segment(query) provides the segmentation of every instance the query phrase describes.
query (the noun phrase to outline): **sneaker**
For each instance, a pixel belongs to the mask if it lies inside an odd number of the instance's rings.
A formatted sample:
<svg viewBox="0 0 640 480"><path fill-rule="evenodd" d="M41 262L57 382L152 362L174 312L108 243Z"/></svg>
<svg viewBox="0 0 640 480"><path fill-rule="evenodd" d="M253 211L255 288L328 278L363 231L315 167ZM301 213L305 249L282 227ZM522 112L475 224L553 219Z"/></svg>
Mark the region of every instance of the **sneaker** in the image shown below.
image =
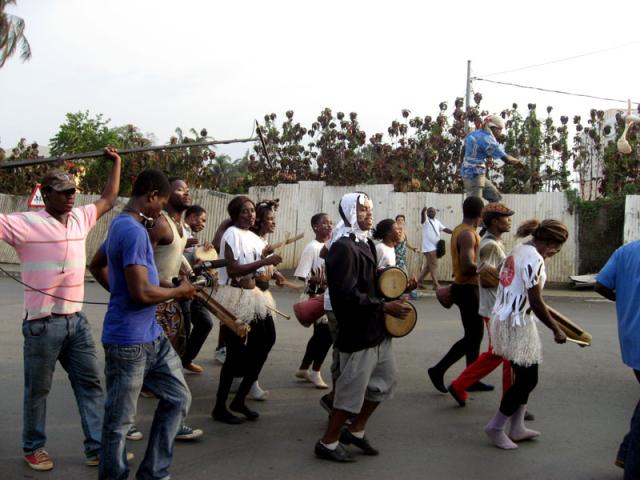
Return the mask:
<svg viewBox="0 0 640 480"><path fill-rule="evenodd" d="M100 461L100 457L99 454L91 457L87 457L85 464L90 467L95 467L99 466ZM131 452L127 452L126 454L127 462L130 462L129 463L134 459L135 455Z"/></svg>
<svg viewBox="0 0 640 480"><path fill-rule="evenodd" d="M192 362L188 363L190 364L183 365L183 368L188 371L196 374L200 374L204 371L203 367Z"/></svg>
<svg viewBox="0 0 640 480"><path fill-rule="evenodd" d="M224 364L226 359L226 347L221 347L217 349L216 348L214 355L214 360L221 364Z"/></svg>
<svg viewBox="0 0 640 480"><path fill-rule="evenodd" d="M307 369L298 369L295 374L295 376L298 380L299 379L306 381L310 381L309 376L309 370Z"/></svg>
<svg viewBox="0 0 640 480"><path fill-rule="evenodd" d="M256 401L263 401L267 399L269 395L268 391L262 389L256 380L252 385L248 395L248 398L252 399Z"/></svg>
<svg viewBox="0 0 640 480"><path fill-rule="evenodd" d="M312 370L308 372L308 379L314 384L316 388L321 389L326 389L329 387L328 386L324 381L321 376L321 372Z"/></svg>
<svg viewBox="0 0 640 480"><path fill-rule="evenodd" d="M127 440L136 441L142 440L144 438L143 433L139 431L135 425L132 425L128 432L127 431L126 438Z"/></svg>
<svg viewBox="0 0 640 480"><path fill-rule="evenodd" d="M343 429L340 435L340 443L347 445L353 445L361 450L365 455L374 456L378 455L379 451L371 445L366 436L362 438L357 437L351 433L348 429Z"/></svg>
<svg viewBox="0 0 640 480"><path fill-rule="evenodd" d="M197 439L203 435L203 431L200 429L194 429L183 424L180 428L174 440L181 441L191 441Z"/></svg>
<svg viewBox="0 0 640 480"><path fill-rule="evenodd" d="M418 298L418 294L416 290L412 290L409 294L410 299L414 300Z"/></svg>
<svg viewBox="0 0 640 480"><path fill-rule="evenodd" d="M43 449L39 449L29 454L25 454L24 457L25 460L31 469L38 471L48 471L53 469L54 465L48 453Z"/></svg>
<svg viewBox="0 0 640 480"><path fill-rule="evenodd" d="M318 441L315 446L314 452L317 457L322 459L329 460L342 463L353 462L355 461L355 458L339 443L336 449L332 450L328 448L319 441Z"/></svg>

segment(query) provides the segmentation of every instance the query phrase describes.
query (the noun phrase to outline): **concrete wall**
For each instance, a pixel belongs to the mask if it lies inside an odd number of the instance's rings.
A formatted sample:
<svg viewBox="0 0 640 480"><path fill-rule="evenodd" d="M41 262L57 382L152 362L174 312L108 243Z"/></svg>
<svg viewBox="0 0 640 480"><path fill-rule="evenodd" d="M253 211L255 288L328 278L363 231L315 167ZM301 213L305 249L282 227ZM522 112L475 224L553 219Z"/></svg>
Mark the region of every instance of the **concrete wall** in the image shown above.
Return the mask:
<svg viewBox="0 0 640 480"><path fill-rule="evenodd" d="M306 243L314 237L308 221L313 214L322 211L329 213L335 224L338 220L338 203L343 194L353 191L366 191L374 202L374 220L378 221L402 213L407 216L407 232L410 243L419 248L421 243L420 209L425 206L434 206L438 211L437 216L447 227L454 228L462 218L461 206L463 199L462 194L441 194L422 192L403 193L393 192L393 185L359 185L347 187L324 186L324 182L301 182L297 184L283 184L272 187L252 187L248 195L255 200L280 198L280 208L277 215L277 231L269 241L275 241L284 237L286 233L304 233L306 238L281 250L284 261L281 269L294 268ZM556 282L567 282L568 276L576 273L577 258L576 225L574 216L569 213L567 201L563 193L540 193L529 195L505 195L504 202L517 212L513 218L514 232L520 222L530 218L556 218L567 224L571 235L570 240L560 253L549 261L547 268L549 280ZM208 212L208 225L199 238L212 239L217 225L227 216L226 207L232 195L206 190L195 190L193 194L194 202L203 206ZM127 199L121 197L116 208L98 222L87 241L87 252L89 260L103 240L111 220L123 206ZM26 210L26 197L16 197L0 194L0 214ZM15 251L5 243L0 241L0 263L18 263ZM440 278L447 280L452 276L450 255L440 260ZM408 259L411 273L416 275L420 268L421 256L410 251ZM96 196L78 195L76 204L80 205L95 201ZM514 244L513 235L509 234L504 237L509 248ZM449 235L443 234L450 252Z"/></svg>
<svg viewBox="0 0 640 480"><path fill-rule="evenodd" d="M635 240L640 240L640 195L626 195L625 210L624 243L628 243Z"/></svg>

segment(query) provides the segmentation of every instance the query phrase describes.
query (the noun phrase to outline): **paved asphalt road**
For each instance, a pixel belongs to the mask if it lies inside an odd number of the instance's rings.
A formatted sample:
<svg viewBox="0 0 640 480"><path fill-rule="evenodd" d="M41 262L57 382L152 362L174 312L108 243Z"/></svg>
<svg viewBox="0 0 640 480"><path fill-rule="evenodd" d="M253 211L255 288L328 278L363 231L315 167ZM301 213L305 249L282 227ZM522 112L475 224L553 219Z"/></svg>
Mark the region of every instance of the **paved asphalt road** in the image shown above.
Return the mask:
<svg viewBox="0 0 640 480"><path fill-rule="evenodd" d="M632 372L621 364L612 303L583 298L552 298L549 303L592 332L595 345L582 349L573 344L555 345L548 330L543 332L544 356L540 381L528 405L537 418L530 426L543 432L538 440L524 444L516 451L501 451L491 446L481 430L498 406L500 391L472 394L466 408L459 408L449 396L437 393L425 378L426 367L435 363L462 333L457 310L443 310L431 296L416 301L420 322L410 336L393 342L400 373L396 397L377 411L368 427L368 436L381 451L380 457L359 457L355 464L339 465L315 459L312 448L325 427L326 415L317 404L322 392L293 379L310 333L295 321L277 320L278 340L259 381L271 394L268 401L251 405L262 414L258 422L229 427L209 419L221 366L211 360L217 334L210 336L198 360L206 369L205 374L187 376L194 397L188 423L206 431L200 442L177 445L171 473L174 479L400 479L517 479L610 480L623 478L621 470L612 465L618 444L627 428L639 391ZM58 366L48 404L48 450L57 464L50 474L30 471L21 458L22 342L20 327L21 287L7 278L0 278L0 411L0 462L2 479L74 479L97 478L97 472L83 465L81 428L73 394L62 368ZM156 401L140 398L137 424L146 435L149 430ZM96 340L100 337L104 306L86 307ZM280 309L289 313L297 295L279 292L276 296ZM86 300L106 300L106 294L93 282L87 286ZM136 456L132 466L134 470L143 455L146 441L128 444ZM451 369L446 381L451 381L463 366L461 361ZM491 383L500 384L497 370L488 378ZM323 371L325 379L329 379L328 362Z"/></svg>

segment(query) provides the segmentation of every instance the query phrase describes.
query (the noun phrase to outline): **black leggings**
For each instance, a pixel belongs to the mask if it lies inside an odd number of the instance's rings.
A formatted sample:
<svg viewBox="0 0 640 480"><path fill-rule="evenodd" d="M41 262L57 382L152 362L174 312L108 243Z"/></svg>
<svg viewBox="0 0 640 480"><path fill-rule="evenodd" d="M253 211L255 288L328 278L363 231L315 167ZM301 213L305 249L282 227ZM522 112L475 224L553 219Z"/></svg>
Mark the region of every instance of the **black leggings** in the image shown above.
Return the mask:
<svg viewBox="0 0 640 480"><path fill-rule="evenodd" d="M453 284L451 288L454 302L459 308L465 336L454 344L447 353L434 368L438 371L443 374L455 363L465 355L467 366L474 362L478 357L483 336L484 328L484 323L482 317L478 314L479 304L478 287L474 285Z"/></svg>
<svg viewBox="0 0 640 480"><path fill-rule="evenodd" d="M328 324L324 323L315 323L313 329L313 336L309 339L300 369L308 369L311 364L314 371L319 371L332 343L332 339Z"/></svg>
<svg viewBox="0 0 640 480"><path fill-rule="evenodd" d="M226 340L226 358L221 370L215 409L225 409L228 396L234 377L240 376L244 377L235 396L234 401L237 405L243 405L246 397L252 385L257 379L276 340L275 326L271 314L264 318L258 319L250 324L251 328L247 336L246 346L244 340L231 331L225 326L220 327L225 330Z"/></svg>
<svg viewBox="0 0 640 480"><path fill-rule="evenodd" d="M511 363L514 373L514 381L511 387L505 392L500 405L500 412L507 416L512 416L520 406L527 404L529 395L533 391L537 384L538 380L538 364L534 364L528 367L518 365Z"/></svg>

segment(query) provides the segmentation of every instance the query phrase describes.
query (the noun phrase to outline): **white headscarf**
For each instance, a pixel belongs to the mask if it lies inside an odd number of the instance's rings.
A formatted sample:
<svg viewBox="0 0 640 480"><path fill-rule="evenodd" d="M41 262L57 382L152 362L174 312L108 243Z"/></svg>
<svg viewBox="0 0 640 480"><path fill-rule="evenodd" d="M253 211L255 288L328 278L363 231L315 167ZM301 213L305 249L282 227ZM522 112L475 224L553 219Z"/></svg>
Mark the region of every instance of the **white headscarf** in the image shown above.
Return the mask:
<svg viewBox="0 0 640 480"><path fill-rule="evenodd" d="M367 194L360 192L349 193L344 195L339 203L341 219L334 229L332 235L329 247L340 238L354 234L356 241L365 241L370 235L370 230L364 231L360 229L357 220L357 205L368 205L372 207L372 203Z"/></svg>

